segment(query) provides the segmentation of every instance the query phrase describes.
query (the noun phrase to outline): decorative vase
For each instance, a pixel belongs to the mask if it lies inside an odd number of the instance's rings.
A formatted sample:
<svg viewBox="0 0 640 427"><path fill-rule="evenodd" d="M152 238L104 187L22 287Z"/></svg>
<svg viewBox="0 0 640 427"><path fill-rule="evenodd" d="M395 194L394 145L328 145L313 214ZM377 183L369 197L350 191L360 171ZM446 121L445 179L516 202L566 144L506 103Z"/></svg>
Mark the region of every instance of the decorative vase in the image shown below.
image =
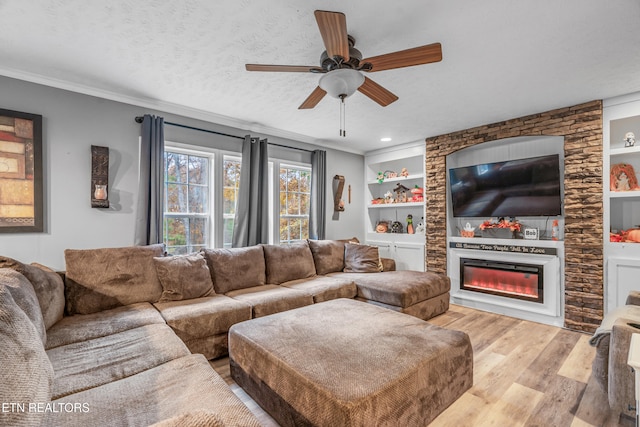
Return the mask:
<svg viewBox="0 0 640 427"><path fill-rule="evenodd" d="M98 200L106 200L107 198L107 185L100 185L96 184L94 194L94 198Z"/></svg>

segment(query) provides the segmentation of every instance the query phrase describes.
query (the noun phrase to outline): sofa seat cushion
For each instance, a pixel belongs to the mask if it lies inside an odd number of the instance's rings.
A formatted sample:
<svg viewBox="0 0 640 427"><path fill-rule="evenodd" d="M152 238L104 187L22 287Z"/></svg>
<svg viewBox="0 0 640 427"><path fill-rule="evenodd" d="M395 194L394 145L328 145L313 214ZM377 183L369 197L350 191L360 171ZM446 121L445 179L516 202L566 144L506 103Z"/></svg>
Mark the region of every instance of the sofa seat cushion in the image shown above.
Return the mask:
<svg viewBox="0 0 640 427"><path fill-rule="evenodd" d="M91 314L70 316L64 318L47 331L47 349L106 336L142 326L153 324L162 324L166 323L158 311L150 303L139 303Z"/></svg>
<svg viewBox="0 0 640 427"><path fill-rule="evenodd" d="M25 276L32 284L37 296L46 330L63 318L65 305L64 286L62 278L55 272L47 267L36 263L29 265L13 259L0 256L0 268L10 268L19 272Z"/></svg>
<svg viewBox="0 0 640 427"><path fill-rule="evenodd" d="M404 308L445 293L450 291L450 281L448 276L429 272L407 271L391 271L376 273L330 273L330 277L350 278L356 283L358 290L358 296L363 299L381 302L387 304Z"/></svg>
<svg viewBox="0 0 640 427"><path fill-rule="evenodd" d="M156 303L155 306L167 323L182 340L187 342L195 338L201 338L228 332L229 328L234 324L251 318L251 306L223 295L215 295L206 297L189 300Z"/></svg>
<svg viewBox="0 0 640 427"><path fill-rule="evenodd" d="M311 278L300 279L288 282L282 283L281 286L302 291L312 295L315 303L326 301L339 298L355 298L357 291L355 283L347 277L339 277L315 276Z"/></svg>
<svg viewBox="0 0 640 427"><path fill-rule="evenodd" d="M313 304L313 296L305 292L277 285L265 285L246 289L229 292L227 296L251 305L253 318L260 317L304 306Z"/></svg>
<svg viewBox="0 0 640 427"><path fill-rule="evenodd" d="M289 281L294 280L311 277L317 274L313 256L307 241L305 240L282 245L263 245L266 267L266 279L268 284L278 284Z"/></svg>
<svg viewBox="0 0 640 427"><path fill-rule="evenodd" d="M168 362L132 376L55 400L54 403L87 403L89 411L47 413L46 426L102 426L115 425L144 426L197 411L206 411L218 414L224 426L247 427L260 427L258 420L231 390L224 380L214 371L202 355L189 355Z"/></svg>
<svg viewBox="0 0 640 427"><path fill-rule="evenodd" d="M157 244L148 246L78 250L65 249L66 274L65 279L65 286L67 310L67 314L88 314L136 303L143 302L157 302L162 295L162 287L157 277L153 258L162 256L164 252L164 244Z"/></svg>
<svg viewBox="0 0 640 427"><path fill-rule="evenodd" d="M34 325L21 308L17 305L8 289L0 281L0 366L1 370L0 383L0 404L17 403L27 405L34 402L46 402L50 400L54 373L51 363L47 357L40 337ZM41 423L44 414L36 411L23 412L19 411L0 410L0 426L31 426L46 425ZM19 273L12 271L15 275Z"/></svg>
<svg viewBox="0 0 640 427"><path fill-rule="evenodd" d="M36 329L40 338L42 346L46 341L46 330L38 298L30 281L22 274L12 269L4 268L0 270L0 285L5 287L8 292L12 295L13 300L21 310L25 313Z"/></svg>
<svg viewBox="0 0 640 427"><path fill-rule="evenodd" d="M166 324L153 324L110 335L54 348L46 351L54 369L53 400L64 396L92 388L133 375L175 359L191 354L186 346Z"/></svg>
<svg viewBox="0 0 640 427"><path fill-rule="evenodd" d="M264 253L261 245L247 247L225 249L227 248L205 249L204 252L205 257L210 270L214 288L216 293L220 294L224 294L231 291L266 284L266 275Z"/></svg>

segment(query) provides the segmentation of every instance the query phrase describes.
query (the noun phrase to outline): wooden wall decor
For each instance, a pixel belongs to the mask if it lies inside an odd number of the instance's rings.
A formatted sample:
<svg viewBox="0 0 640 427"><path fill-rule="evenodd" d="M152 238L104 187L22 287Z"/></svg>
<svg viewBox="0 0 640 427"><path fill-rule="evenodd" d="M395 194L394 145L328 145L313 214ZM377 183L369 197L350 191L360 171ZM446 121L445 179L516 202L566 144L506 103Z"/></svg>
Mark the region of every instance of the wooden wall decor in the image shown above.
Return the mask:
<svg viewBox="0 0 640 427"><path fill-rule="evenodd" d="M341 175L334 175L334 212L340 212L344 211L344 201L342 200L342 196L344 188L345 178Z"/></svg>
<svg viewBox="0 0 640 427"><path fill-rule="evenodd" d="M108 193L109 147L96 146L92 145L91 148L91 208L109 208Z"/></svg>
<svg viewBox="0 0 640 427"><path fill-rule="evenodd" d="M43 208L42 136L42 115L0 109L0 233L42 232L44 227Z"/></svg>

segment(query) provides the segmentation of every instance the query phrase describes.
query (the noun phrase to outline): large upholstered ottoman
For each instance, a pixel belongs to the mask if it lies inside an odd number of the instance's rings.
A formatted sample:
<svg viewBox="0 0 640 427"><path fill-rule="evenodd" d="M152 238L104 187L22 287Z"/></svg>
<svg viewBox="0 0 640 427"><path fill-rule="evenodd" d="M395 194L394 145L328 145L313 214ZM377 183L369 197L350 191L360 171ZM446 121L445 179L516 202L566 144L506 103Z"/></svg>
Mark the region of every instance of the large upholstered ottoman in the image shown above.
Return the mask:
<svg viewBox="0 0 640 427"><path fill-rule="evenodd" d="M425 426L454 401L472 385L473 361L471 343L466 333L441 328L414 317L362 302L346 299L337 299L235 324L230 328L229 347L231 374L237 383L283 426Z"/></svg>

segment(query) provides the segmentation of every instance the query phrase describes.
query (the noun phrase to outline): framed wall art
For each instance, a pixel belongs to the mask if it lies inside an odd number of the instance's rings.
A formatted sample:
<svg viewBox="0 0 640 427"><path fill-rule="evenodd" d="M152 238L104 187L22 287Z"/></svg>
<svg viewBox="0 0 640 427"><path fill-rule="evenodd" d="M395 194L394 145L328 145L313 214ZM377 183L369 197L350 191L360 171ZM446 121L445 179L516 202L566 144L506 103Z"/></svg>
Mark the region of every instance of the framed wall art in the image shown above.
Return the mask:
<svg viewBox="0 0 640 427"><path fill-rule="evenodd" d="M43 185L42 162L42 115L0 109L0 233L43 232Z"/></svg>

